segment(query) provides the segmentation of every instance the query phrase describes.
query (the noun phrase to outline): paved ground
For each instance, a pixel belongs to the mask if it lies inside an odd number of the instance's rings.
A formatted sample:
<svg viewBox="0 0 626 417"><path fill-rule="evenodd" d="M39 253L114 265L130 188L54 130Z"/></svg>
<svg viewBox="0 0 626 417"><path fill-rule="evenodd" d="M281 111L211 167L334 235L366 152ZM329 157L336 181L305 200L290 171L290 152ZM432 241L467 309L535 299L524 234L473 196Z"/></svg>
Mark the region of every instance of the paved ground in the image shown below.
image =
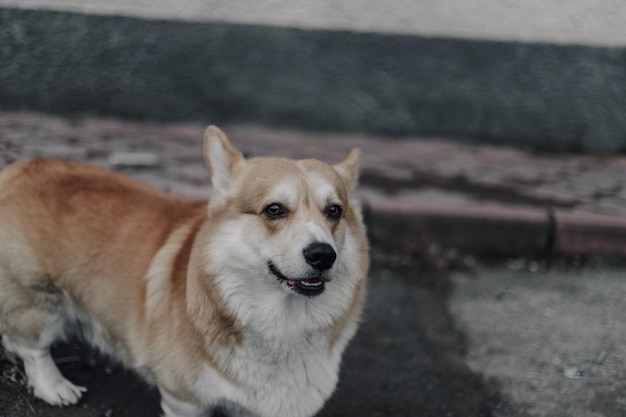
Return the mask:
<svg viewBox="0 0 626 417"><path fill-rule="evenodd" d="M530 416L545 417L572 417L626 416L626 311L623 298L626 293L626 270L622 267L598 264L582 268L560 267L546 272L534 273L496 268L480 268L472 274L453 274L452 279L455 289L448 303L451 314L459 330L468 337L465 361L471 370L489 380L496 381L511 402ZM509 416L507 412L494 412L493 416Z"/></svg>
<svg viewBox="0 0 626 417"><path fill-rule="evenodd" d="M435 242L441 245L475 253L525 255L626 254L626 156L545 154L540 155L503 147L465 145L434 138L400 141L387 138L339 135L318 135L247 127L224 127L233 142L249 155L282 155L290 157L315 157L331 162L338 162L355 146L363 148L362 173L362 194L369 208L371 235L384 243L412 246ZM202 162L200 147L204 125L166 125L126 122L103 119L65 119L25 113L0 113L0 165L18 158L42 156L61 157L90 162L129 172L154 185L188 197L206 198L209 191L207 174Z"/></svg>
<svg viewBox="0 0 626 417"><path fill-rule="evenodd" d="M503 148L474 148L441 141L399 142L373 138L322 136L247 128L226 129L235 143L249 154L282 154L288 156L315 156L335 163L352 145L364 148L363 195L369 203L369 216L374 245L369 297L363 326L346 354L339 388L319 416L375 416L614 417L626 415L626 308L626 267L618 262L601 262L590 256L597 247L586 246L585 257L529 257L522 253L490 263L429 240L437 237L445 243L445 224L484 225L475 235L462 227L456 233L468 242L485 240L490 223L502 236L512 232L526 213L556 224L555 216L589 216L606 220L599 225L618 225L623 215L625 160L621 157L534 155ZM169 126L100 120L69 120L29 114L0 114L0 159L4 162L35 156L57 156L110 166L187 197L205 197L209 192L199 147L203 126ZM157 395L131 375L78 346L61 346L55 353L65 374L91 389L80 406L64 409L50 408L27 396L21 384L20 370L0 358L0 416L144 417L157 415ZM387 234L385 228L398 219L405 219L404 228ZM617 233L606 238L612 244L624 237ZM439 229L428 229L429 223L441 221ZM489 223L499 212L501 222ZM419 230L434 234L413 235ZM597 230L591 222L589 233ZM621 253L614 248L605 253Z"/></svg>

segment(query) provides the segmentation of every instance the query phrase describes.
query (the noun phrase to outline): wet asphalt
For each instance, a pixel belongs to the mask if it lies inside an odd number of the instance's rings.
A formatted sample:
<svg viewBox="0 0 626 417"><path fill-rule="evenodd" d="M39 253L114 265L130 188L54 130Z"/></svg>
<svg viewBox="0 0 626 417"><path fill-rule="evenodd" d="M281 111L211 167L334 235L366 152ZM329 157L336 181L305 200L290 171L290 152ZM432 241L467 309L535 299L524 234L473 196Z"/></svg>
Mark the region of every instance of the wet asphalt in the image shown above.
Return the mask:
<svg viewBox="0 0 626 417"><path fill-rule="evenodd" d="M386 416L455 417L490 416L492 408L501 407L501 401L495 387L490 386L465 366L463 359L465 348L465 338L457 329L447 310L446 302L450 289L446 275L430 271L431 276L417 278L411 267L395 267L376 265L372 270L370 277L369 297L360 331L346 353L341 374L341 381L336 392L319 416L324 417L355 416L381 417Z"/></svg>

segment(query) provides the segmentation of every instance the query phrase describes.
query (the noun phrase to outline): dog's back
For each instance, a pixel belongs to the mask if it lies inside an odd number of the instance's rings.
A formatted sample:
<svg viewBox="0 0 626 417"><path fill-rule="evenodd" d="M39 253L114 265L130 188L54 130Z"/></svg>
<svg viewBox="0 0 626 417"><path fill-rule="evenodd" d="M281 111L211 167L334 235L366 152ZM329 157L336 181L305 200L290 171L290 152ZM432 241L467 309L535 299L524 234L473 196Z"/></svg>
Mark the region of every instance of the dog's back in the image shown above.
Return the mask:
<svg viewBox="0 0 626 417"><path fill-rule="evenodd" d="M90 165L57 160L39 159L12 164L0 172L0 233L6 239L0 239L0 256L10 263L11 258L3 246L8 244L12 251L34 252L41 276L28 279L47 279L62 286L64 280L90 278L82 275L96 270L109 275L111 280L134 277L141 279L154 255L170 233L181 224L205 216L206 201L193 202L177 198L127 177ZM78 258L84 260L77 266L74 260ZM24 239L27 247L19 247ZM27 279L21 273L19 279ZM137 270L129 271L129 266Z"/></svg>
<svg viewBox="0 0 626 417"><path fill-rule="evenodd" d="M41 262L50 261L48 274L65 276L69 273L82 271L62 271L65 257L85 259L84 263L102 271L119 266L137 265L137 273L142 274L157 250L174 228L191 219L204 216L206 209L206 201L193 202L177 198L127 177L95 166L58 160L39 159L15 163L5 168L0 174L0 233L13 234L13 238L26 238L29 249L34 251ZM6 244L11 239L2 239L0 245ZM129 276L129 271L124 269L124 275ZM130 256L134 262L125 262Z"/></svg>

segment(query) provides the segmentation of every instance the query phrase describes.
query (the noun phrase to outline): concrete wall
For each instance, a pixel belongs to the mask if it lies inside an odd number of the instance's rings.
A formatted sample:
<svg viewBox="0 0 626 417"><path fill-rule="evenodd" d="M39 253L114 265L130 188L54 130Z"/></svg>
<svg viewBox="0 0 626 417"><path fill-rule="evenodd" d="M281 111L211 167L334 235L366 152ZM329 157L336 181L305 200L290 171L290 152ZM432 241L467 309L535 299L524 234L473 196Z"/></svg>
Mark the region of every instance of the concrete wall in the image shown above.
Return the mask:
<svg viewBox="0 0 626 417"><path fill-rule="evenodd" d="M403 1L393 2L332 0L281 2L274 0L241 2L186 0L182 1L0 0L0 110L24 109L76 114L92 113L121 117L229 123L255 123L313 129L370 132L402 136L438 135L543 149L613 152L626 150L626 24L626 2L577 0L566 3L554 0L515 2L489 0Z"/></svg>

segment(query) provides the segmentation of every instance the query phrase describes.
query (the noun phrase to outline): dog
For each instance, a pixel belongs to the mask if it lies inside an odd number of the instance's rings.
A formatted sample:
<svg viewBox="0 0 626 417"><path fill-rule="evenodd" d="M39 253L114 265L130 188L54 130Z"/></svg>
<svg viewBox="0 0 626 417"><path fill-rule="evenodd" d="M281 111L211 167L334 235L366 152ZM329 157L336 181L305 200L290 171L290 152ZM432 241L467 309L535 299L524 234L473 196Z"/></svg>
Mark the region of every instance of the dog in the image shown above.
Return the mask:
<svg viewBox="0 0 626 417"><path fill-rule="evenodd" d="M60 373L49 352L50 344L76 335L121 362L158 387L164 417L210 416L216 408L230 416L302 417L315 415L335 389L342 354L358 327L365 296L369 261L366 235L356 191L360 151L354 148L342 162L332 166L315 159L297 160L266 157L245 158L221 130L212 125L205 131L203 156L213 185L209 201L184 200L102 167L51 159L38 159L13 163L0 171L0 331L5 349L21 358L33 395L52 405L66 406L77 403L86 389L71 383Z"/></svg>

